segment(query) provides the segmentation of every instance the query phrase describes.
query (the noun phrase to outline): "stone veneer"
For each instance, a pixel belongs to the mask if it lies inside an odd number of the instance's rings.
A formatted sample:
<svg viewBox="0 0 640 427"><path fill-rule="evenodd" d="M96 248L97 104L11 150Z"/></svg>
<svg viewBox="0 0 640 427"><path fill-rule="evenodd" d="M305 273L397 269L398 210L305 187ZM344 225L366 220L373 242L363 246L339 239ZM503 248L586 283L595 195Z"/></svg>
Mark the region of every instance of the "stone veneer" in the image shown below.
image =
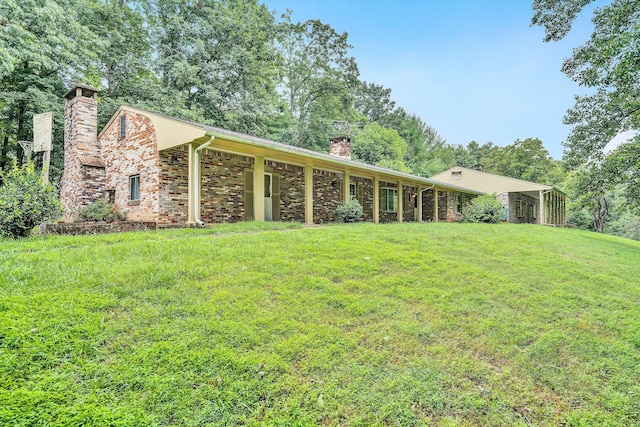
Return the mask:
<svg viewBox="0 0 640 427"><path fill-rule="evenodd" d="M201 220L207 223L238 222L243 220L245 211L244 200L244 170L253 169L254 159L250 157L211 150L206 149L202 154L201 173Z"/></svg>
<svg viewBox="0 0 640 427"><path fill-rule="evenodd" d="M369 178L358 177L356 176L350 176L350 183L356 184L356 190L357 198L363 208L363 215L361 221L373 222L373 180ZM359 196L357 189L359 185L361 189L361 193Z"/></svg>
<svg viewBox="0 0 640 427"><path fill-rule="evenodd" d="M97 101L95 97L96 90L78 87L66 94L65 101L64 155L64 169L61 184L60 199L64 208L64 221L72 221L81 207L85 206L106 195L104 186L105 180L105 171L100 152L100 145L97 139Z"/></svg>
<svg viewBox="0 0 640 427"><path fill-rule="evenodd" d="M513 223L528 223L537 224L540 222L539 218L539 200L535 198L522 193L514 192L502 193L497 197L502 201L503 205L508 207L508 222ZM516 216L516 201L521 201L522 205L522 214L520 217Z"/></svg>
<svg viewBox="0 0 640 427"><path fill-rule="evenodd" d="M159 188L159 203L158 222L164 224L183 224L188 222L188 194L189 190L188 175L188 146L184 145L159 152L160 175L159 179L160 183Z"/></svg>
<svg viewBox="0 0 640 427"><path fill-rule="evenodd" d="M304 168L300 166L277 162L275 161L265 160L265 172L279 175L280 195L280 199L279 203L280 207L280 221L286 221L305 222L305 200L304 177Z"/></svg>
<svg viewBox="0 0 640 427"><path fill-rule="evenodd" d="M342 195L343 175L338 173L323 170L313 169L313 222L317 224L332 222L336 220L334 212L343 200Z"/></svg>
<svg viewBox="0 0 640 427"><path fill-rule="evenodd" d="M151 120L145 116L128 112L123 112L103 130L100 141L103 159L107 170L106 190L114 192L114 205L127 215L127 219L141 221L159 221L160 201L160 166L156 135ZM130 177L140 174L140 201L130 201ZM126 118L126 131L124 137L120 138L120 118L123 114Z"/></svg>

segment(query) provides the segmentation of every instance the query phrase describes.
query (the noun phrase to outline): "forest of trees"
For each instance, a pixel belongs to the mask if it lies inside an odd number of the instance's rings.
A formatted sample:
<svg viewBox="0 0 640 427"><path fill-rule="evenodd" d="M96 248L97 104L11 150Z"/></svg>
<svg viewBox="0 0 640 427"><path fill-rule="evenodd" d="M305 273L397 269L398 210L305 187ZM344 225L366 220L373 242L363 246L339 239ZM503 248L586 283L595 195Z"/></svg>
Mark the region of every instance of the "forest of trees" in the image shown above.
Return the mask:
<svg viewBox="0 0 640 427"><path fill-rule="evenodd" d="M470 167L482 163L487 171L564 188L573 200L571 219L576 226L593 229L603 198L607 201L608 226L605 231L640 239L640 225L632 199L632 180L600 180L600 186L594 185L594 175L616 176L613 170L624 173L637 181L638 161L630 165L620 153L616 162L591 163L579 141L588 128L579 102L565 120L577 126L568 144L569 156L561 161L553 160L539 139L528 138L504 147L472 141L465 145L449 144L421 118L406 111L392 100L390 88L360 79L356 58L352 57L347 33L340 33L318 20L293 22L290 13L278 17L258 0L3 0L0 4L0 169L5 170L25 158L18 141L32 139L32 114L54 111L54 150L52 154L52 182L57 182L62 174L63 142L63 93L74 83L85 83L100 88L99 122L102 126L120 104L126 104L318 151L328 151L329 138L350 134L356 160L428 177L455 165ZM534 1L534 24L545 26L552 41L564 35L555 28L569 25L586 1L582 0ZM569 59L564 71L572 78L592 79L584 84L599 87L583 56L571 63ZM638 94L638 79L626 81L624 75L616 75L617 82ZM573 4L577 7L555 10L553 4ZM637 18L637 4L624 15ZM549 18L567 13L571 14L557 23ZM622 24L614 28L606 27L607 31L626 31ZM633 3L628 0L613 0L611 8L620 3ZM637 122L626 121L627 128L638 128ZM637 55L633 71L638 78ZM637 110L630 115L637 121Z"/></svg>

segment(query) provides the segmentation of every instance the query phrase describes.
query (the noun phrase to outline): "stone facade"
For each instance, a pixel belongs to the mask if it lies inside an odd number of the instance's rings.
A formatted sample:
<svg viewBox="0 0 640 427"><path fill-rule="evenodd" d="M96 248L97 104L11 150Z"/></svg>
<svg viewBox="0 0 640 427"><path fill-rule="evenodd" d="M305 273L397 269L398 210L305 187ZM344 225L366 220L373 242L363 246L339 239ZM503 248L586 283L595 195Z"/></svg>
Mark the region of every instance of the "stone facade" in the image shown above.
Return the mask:
<svg viewBox="0 0 640 427"><path fill-rule="evenodd" d="M403 185L403 222L415 222L416 220L417 192L417 187Z"/></svg>
<svg viewBox="0 0 640 427"><path fill-rule="evenodd" d="M188 219L188 150L188 146L182 146L159 152L160 175L159 196L159 203L158 222L165 224L182 224L187 223Z"/></svg>
<svg viewBox="0 0 640 427"><path fill-rule="evenodd" d="M206 150L202 153L201 176L201 220L208 223L233 222L243 221L245 212L244 199L244 170L253 169L254 159L250 157L211 150Z"/></svg>
<svg viewBox="0 0 640 427"><path fill-rule="evenodd" d="M300 166L283 163L267 160L265 163L265 172L269 172L278 175L280 191L279 195L280 215L279 221L286 221L305 222L305 199L304 176L304 168Z"/></svg>
<svg viewBox="0 0 640 427"><path fill-rule="evenodd" d="M313 198L314 202L313 211L313 222L317 224L332 222L336 220L334 210L339 206L343 199L342 193L343 183L343 175L338 173L323 170L313 169Z"/></svg>
<svg viewBox="0 0 640 427"><path fill-rule="evenodd" d="M503 206L507 207L508 217L507 221L511 223L524 223L539 224L539 200L535 198L522 193L514 192L509 193L502 193L497 197L502 201Z"/></svg>
<svg viewBox="0 0 640 427"><path fill-rule="evenodd" d="M107 170L106 190L113 192L114 205L124 212L129 220L144 221L159 221L160 201L160 164L155 131L150 119L145 116L128 112L124 112L102 131L100 141L103 159ZM140 196L139 200L130 200L130 178L139 174ZM122 119L124 123L124 135L121 131Z"/></svg>
<svg viewBox="0 0 640 427"><path fill-rule="evenodd" d="M363 207L363 215L360 221L366 221L370 222L373 221L373 180L368 178L352 176L350 178L350 183L356 186L356 198Z"/></svg>
<svg viewBox="0 0 640 427"><path fill-rule="evenodd" d="M64 161L64 170L61 182L60 198L64 208L64 221L73 221L79 209L106 195L104 184L106 175L101 155L100 145L97 138L97 110L96 89L79 87L65 95Z"/></svg>

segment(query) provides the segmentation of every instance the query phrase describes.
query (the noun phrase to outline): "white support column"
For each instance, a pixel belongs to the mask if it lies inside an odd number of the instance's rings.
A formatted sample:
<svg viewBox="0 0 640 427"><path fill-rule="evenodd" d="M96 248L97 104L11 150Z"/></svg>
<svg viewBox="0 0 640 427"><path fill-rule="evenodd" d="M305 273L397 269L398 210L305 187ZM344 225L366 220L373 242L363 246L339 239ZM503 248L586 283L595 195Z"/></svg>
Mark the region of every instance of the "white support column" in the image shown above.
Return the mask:
<svg viewBox="0 0 640 427"><path fill-rule="evenodd" d="M543 224L545 223L544 218L544 195L543 190L539 190L539 213L538 217L539 221L539 224Z"/></svg>
<svg viewBox="0 0 640 427"><path fill-rule="evenodd" d="M306 164L304 170L304 174L305 202L305 224L314 224L313 217L313 168L311 164Z"/></svg>
<svg viewBox="0 0 640 427"><path fill-rule="evenodd" d="M265 218L264 171L264 156L260 156L256 155L254 159L253 190L254 200L254 220L260 222L264 222Z"/></svg>

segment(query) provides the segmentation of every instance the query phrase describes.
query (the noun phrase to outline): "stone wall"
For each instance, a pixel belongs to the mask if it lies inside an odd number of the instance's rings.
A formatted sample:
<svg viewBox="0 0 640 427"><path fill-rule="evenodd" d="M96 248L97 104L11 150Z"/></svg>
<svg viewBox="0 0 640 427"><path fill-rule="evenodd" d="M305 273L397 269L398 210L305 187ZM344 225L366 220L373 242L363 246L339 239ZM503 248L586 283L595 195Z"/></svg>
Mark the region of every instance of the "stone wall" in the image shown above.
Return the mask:
<svg viewBox="0 0 640 427"><path fill-rule="evenodd" d="M417 187L403 185L403 222L416 222L416 214L415 210L417 201Z"/></svg>
<svg viewBox="0 0 640 427"><path fill-rule="evenodd" d="M520 193L513 192L507 193L507 197L502 197L503 205L508 207L508 222L515 223L531 223L535 224L539 223L539 202L536 198ZM518 201L521 203L522 211L520 217L516 213L516 206Z"/></svg>
<svg viewBox="0 0 640 427"><path fill-rule="evenodd" d="M353 176L350 177L350 182L356 185L356 192L357 198L363 208L363 216L361 217L361 221L366 222L373 222L373 181L372 179ZM358 187L360 187L360 194L358 194Z"/></svg>
<svg viewBox="0 0 640 427"><path fill-rule="evenodd" d="M380 202L379 221L381 223L386 223L397 222L397 212L383 211L382 201L380 198ZM390 188L398 188L397 184L383 181L379 181L379 188L382 189L383 187ZM380 194L377 195L380 197Z"/></svg>
<svg viewBox="0 0 640 427"><path fill-rule="evenodd" d="M342 195L343 175L338 173L323 170L313 169L313 192L314 196L313 217L313 222L317 224L332 222L336 220L334 212L343 200Z"/></svg>
<svg viewBox="0 0 640 427"><path fill-rule="evenodd" d="M164 224L185 224L188 220L188 148L186 145L161 151L159 155L160 174L159 179L159 203L158 222Z"/></svg>
<svg viewBox="0 0 640 427"><path fill-rule="evenodd" d="M65 102L64 153L64 169L61 181L60 199L64 208L64 220L73 221L79 209L107 195L104 188L105 180L105 171L100 152L100 147L97 137L97 102L92 91L84 94L81 88L79 92L73 91L69 93Z"/></svg>
<svg viewBox="0 0 640 427"><path fill-rule="evenodd" d="M157 228L157 224L153 222L121 221L108 223L102 222L61 223L55 224L46 224L44 230L44 234L67 235L77 235L98 234L135 231L154 230Z"/></svg>
<svg viewBox="0 0 640 427"><path fill-rule="evenodd" d="M158 221L160 206L159 200L160 168L155 131L151 121L148 117L130 112L122 112L102 133L100 141L107 174L106 189L114 192L114 205L127 215L128 220L149 221ZM136 201L130 200L130 176L140 175L140 200ZM120 118L123 114L126 118L126 134L120 138Z"/></svg>
<svg viewBox="0 0 640 427"><path fill-rule="evenodd" d="M204 150L201 157L201 220L207 223L237 222L244 220L244 170L253 169L254 159L250 157L211 150Z"/></svg>
<svg viewBox="0 0 640 427"><path fill-rule="evenodd" d="M267 160L265 163L265 172L270 172L279 176L280 194L280 221L292 221L305 223L305 199L304 176L304 168L300 166L283 163Z"/></svg>

